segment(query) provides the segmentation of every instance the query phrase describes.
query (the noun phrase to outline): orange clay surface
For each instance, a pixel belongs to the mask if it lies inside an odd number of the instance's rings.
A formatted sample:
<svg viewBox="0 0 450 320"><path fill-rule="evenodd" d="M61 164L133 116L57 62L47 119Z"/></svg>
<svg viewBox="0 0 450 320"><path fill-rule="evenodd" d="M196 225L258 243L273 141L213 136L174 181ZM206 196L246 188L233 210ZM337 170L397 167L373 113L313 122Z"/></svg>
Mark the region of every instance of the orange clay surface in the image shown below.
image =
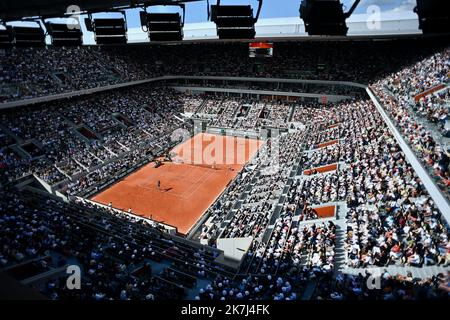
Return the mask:
<svg viewBox="0 0 450 320"><path fill-rule="evenodd" d="M215 135L201 133L174 148L171 152L173 162L164 162L159 168L154 168L154 162L148 164L95 196L91 200L105 204L112 202L113 207L126 211L131 208L133 213L142 216L176 227L179 233L186 234L199 219L244 166L256 153L264 141ZM156 187L160 180L160 189Z"/></svg>

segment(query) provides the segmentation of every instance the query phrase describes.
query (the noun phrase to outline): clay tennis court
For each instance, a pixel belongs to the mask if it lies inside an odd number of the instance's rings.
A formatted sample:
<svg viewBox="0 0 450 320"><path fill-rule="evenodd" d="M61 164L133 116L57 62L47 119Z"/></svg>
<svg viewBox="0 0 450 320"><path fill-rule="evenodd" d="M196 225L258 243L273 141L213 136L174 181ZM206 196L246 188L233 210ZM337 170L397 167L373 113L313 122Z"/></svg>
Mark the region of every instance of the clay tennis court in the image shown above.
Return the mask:
<svg viewBox="0 0 450 320"><path fill-rule="evenodd" d="M158 168L154 167L155 163L150 163L95 196L91 200L105 204L112 202L112 206L125 211L131 208L134 214L148 217L160 222L177 227L179 233L186 234L195 224L226 187L236 176L243 167L256 153L263 143L261 140L248 139L207 134L200 134L172 149L172 162L165 162ZM160 181L159 190L156 184Z"/></svg>

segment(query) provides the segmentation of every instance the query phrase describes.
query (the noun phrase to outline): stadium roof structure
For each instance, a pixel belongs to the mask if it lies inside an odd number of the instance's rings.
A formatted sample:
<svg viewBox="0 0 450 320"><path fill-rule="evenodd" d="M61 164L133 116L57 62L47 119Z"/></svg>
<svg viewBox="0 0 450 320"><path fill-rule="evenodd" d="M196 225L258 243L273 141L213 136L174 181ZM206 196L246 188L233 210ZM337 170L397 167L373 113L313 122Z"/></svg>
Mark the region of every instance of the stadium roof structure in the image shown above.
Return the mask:
<svg viewBox="0 0 450 320"><path fill-rule="evenodd" d="M370 12L353 14L347 21L349 29L348 35L342 39L360 38L373 39L388 37L418 36L423 34L419 27L418 15L411 10L399 12L391 11L382 13L375 22ZM35 0L31 1L17 0L1 0L0 5L0 20L13 22L25 17L41 17L48 18L69 17L72 13L67 13L67 9L73 4L74 0ZM320 40L335 39L339 37L315 36L309 36L305 31L304 21L294 14L289 17L259 19L255 25L256 33L256 39L281 41L286 40ZM154 5L173 5L194 2L200 2L206 0L77 0L77 5L81 10L78 14L115 11L110 9L119 10ZM184 36L183 43L189 42L218 41L216 25L210 21L195 23L185 23L184 28ZM149 43L147 33L143 31L141 27L129 26L127 32L128 44ZM87 32L83 21L81 21L81 27L83 31L83 44L88 45L95 44L93 32ZM182 42L178 41L172 41L168 44ZM156 40L152 43L159 44ZM47 37L47 43L51 43Z"/></svg>
<svg viewBox="0 0 450 320"><path fill-rule="evenodd" d="M386 13L382 15L378 27L371 27L368 14L354 14L348 21L349 31L348 36L339 37L335 36L330 37L316 36L310 36L305 32L304 23L299 17L292 17L261 19L255 24L256 30L256 39L280 41L289 40L303 40L307 41L312 40L327 40L350 39L360 38L367 39L371 39L391 37L396 38L406 36L418 36L423 34L419 29L419 24L416 13L412 12L396 12ZM216 28L214 22L204 22L200 23L187 23L184 28L184 43L189 42L215 41L219 39L216 34ZM146 35L138 28L129 28L128 33L129 43L142 43L146 42ZM94 43L92 35L86 33L85 44ZM249 40L241 40L245 42Z"/></svg>
<svg viewBox="0 0 450 320"><path fill-rule="evenodd" d="M25 17L40 17L42 16L47 18L62 17L71 12L67 12L69 8L74 5L74 0L35 0L31 1L27 0L2 0L0 3L0 19L6 21L20 20ZM80 10L83 12L99 12L108 11L112 8L129 8L138 7L144 5L169 5L192 2L203 1L205 0L78 0L75 5L82 9Z"/></svg>

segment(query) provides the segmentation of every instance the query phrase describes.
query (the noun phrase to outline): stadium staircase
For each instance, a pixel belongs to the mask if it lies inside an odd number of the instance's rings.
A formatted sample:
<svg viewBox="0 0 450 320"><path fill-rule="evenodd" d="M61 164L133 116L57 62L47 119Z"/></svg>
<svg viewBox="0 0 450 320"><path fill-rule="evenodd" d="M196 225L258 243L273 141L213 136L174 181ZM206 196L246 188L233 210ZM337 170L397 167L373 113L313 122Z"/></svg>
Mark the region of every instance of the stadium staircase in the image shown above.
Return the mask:
<svg viewBox="0 0 450 320"><path fill-rule="evenodd" d="M295 106L292 106L290 109L289 116L287 118L287 122L289 122L290 123L295 111Z"/></svg>
<svg viewBox="0 0 450 320"><path fill-rule="evenodd" d="M206 103L206 100L208 99L203 99L199 106L196 108L193 114L197 114L201 109L202 111L202 109Z"/></svg>
<svg viewBox="0 0 450 320"><path fill-rule="evenodd" d="M336 219L334 222L336 226L335 254L334 259L334 273L336 274L342 271L345 267L347 263L347 254L345 248L345 240L347 228L346 221L346 217L348 210L347 204L344 201L337 206L338 209L336 215Z"/></svg>
<svg viewBox="0 0 450 320"><path fill-rule="evenodd" d="M71 179L70 175L69 175L64 171L60 168L59 168L57 164L54 164L54 166L58 172L59 172L66 177L66 178Z"/></svg>
<svg viewBox="0 0 450 320"><path fill-rule="evenodd" d="M81 168L85 171L89 171L89 168L84 165L77 160L73 157L70 158Z"/></svg>

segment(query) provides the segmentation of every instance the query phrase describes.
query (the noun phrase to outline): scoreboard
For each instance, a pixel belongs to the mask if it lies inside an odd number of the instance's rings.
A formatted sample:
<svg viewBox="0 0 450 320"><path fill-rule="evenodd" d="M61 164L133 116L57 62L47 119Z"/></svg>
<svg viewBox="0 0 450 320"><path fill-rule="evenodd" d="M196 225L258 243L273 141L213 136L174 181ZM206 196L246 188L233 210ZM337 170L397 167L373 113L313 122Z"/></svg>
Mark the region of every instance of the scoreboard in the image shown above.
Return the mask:
<svg viewBox="0 0 450 320"><path fill-rule="evenodd" d="M262 58L273 57L273 43L265 42L253 42L249 43L249 57L252 58Z"/></svg>

